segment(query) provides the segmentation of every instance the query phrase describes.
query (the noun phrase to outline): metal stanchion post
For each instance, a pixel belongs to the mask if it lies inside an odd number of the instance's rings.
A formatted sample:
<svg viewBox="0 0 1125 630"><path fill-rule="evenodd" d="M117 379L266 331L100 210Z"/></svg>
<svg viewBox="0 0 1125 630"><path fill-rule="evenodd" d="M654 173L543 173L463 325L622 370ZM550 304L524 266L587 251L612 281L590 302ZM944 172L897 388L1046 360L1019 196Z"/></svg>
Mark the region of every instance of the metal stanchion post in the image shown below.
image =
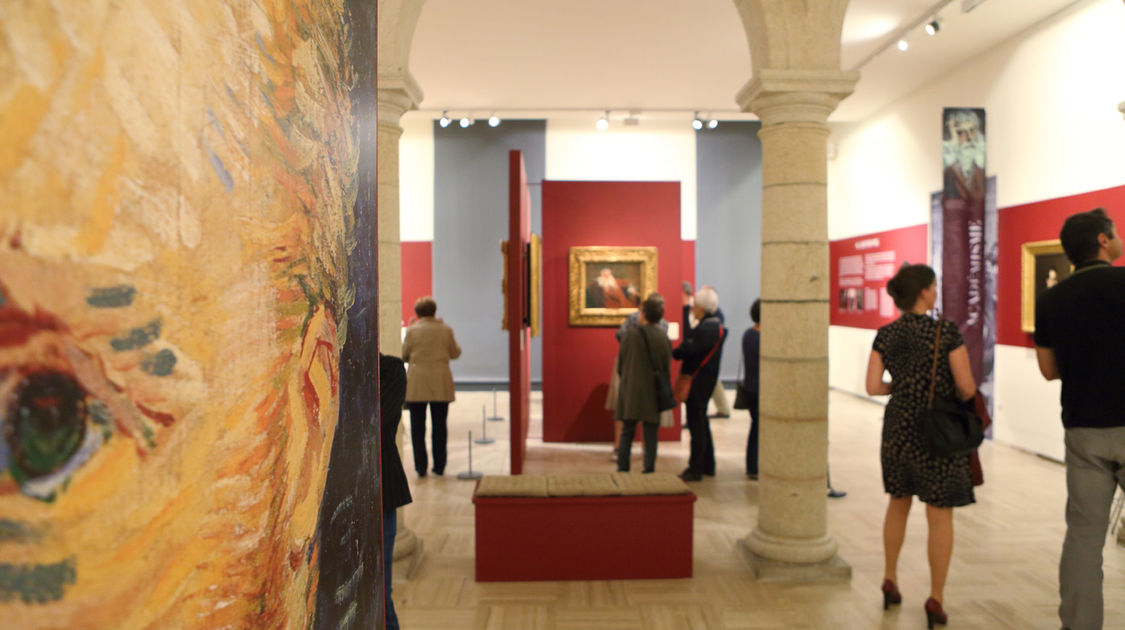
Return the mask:
<svg viewBox="0 0 1125 630"><path fill-rule="evenodd" d="M476 440L475 439L475 443L484 445L493 443L495 440L492 438L487 437L486 430L487 423L486 420L486 406L482 405L482 437Z"/></svg>
<svg viewBox="0 0 1125 630"><path fill-rule="evenodd" d="M472 466L472 434L470 430L468 433L469 449L468 453L469 469L468 471L459 473L456 478L463 480L472 480L479 479L484 475L478 471L473 471Z"/></svg>
<svg viewBox="0 0 1125 630"><path fill-rule="evenodd" d="M497 404L497 392L496 388L492 388L493 398L493 415L487 418L487 420L492 421L502 421L505 419L498 415Z"/></svg>

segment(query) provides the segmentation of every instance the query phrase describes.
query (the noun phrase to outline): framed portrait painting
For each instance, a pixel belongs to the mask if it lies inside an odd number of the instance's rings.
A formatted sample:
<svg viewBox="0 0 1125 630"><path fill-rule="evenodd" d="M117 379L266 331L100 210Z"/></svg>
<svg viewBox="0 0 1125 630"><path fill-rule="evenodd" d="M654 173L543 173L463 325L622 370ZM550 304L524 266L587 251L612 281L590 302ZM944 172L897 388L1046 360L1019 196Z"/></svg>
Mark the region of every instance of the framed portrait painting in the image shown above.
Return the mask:
<svg viewBox="0 0 1125 630"><path fill-rule="evenodd" d="M617 247L591 246L587 247L572 247L569 251L569 323L573 326L618 326L627 315L638 308L646 295L657 289L657 247Z"/></svg>
<svg viewBox="0 0 1125 630"><path fill-rule="evenodd" d="M1035 329L1035 307L1038 297L1045 291L1073 274L1073 268L1066 256L1059 240L1024 243L1021 248L1022 265L1021 306L1021 330L1028 333L1033 333Z"/></svg>

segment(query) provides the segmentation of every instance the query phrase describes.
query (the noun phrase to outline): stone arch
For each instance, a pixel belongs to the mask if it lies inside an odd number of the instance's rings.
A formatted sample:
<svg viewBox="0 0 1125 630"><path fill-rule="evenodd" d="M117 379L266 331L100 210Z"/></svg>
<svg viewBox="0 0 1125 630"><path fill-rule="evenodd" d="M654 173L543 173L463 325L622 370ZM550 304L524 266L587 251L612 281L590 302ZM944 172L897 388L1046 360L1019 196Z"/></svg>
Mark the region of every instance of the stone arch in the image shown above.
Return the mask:
<svg viewBox="0 0 1125 630"><path fill-rule="evenodd" d="M732 0L739 14L748 40L754 75L763 69L840 70L840 41L847 0Z"/></svg>

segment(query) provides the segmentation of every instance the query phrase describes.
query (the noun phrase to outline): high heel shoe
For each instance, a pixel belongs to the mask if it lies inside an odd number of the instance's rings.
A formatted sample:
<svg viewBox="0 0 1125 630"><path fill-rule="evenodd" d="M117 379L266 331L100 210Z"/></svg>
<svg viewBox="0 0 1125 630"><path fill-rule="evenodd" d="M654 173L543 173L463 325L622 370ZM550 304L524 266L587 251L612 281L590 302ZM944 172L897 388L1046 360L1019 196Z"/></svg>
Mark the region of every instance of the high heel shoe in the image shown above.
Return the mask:
<svg viewBox="0 0 1125 630"><path fill-rule="evenodd" d="M884 610L888 609L891 604L901 604L902 600L902 596L894 582L890 580L885 580L881 587L883 594L884 606Z"/></svg>
<svg viewBox="0 0 1125 630"><path fill-rule="evenodd" d="M932 598L928 598L924 605L924 609L926 613L928 628L932 630L935 624L942 625L946 625L948 618L947 614L943 610L942 603Z"/></svg>

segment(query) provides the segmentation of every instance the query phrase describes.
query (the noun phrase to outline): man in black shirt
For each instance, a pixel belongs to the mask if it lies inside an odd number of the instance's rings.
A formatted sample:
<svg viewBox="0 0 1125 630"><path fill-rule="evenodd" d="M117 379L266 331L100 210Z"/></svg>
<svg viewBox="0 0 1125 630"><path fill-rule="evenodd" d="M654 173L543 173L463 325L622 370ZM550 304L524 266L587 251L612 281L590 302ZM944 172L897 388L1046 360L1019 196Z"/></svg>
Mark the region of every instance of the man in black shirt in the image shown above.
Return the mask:
<svg viewBox="0 0 1125 630"><path fill-rule="evenodd" d="M1122 255L1123 243L1103 208L1069 216L1059 235L1067 257L1076 267L1073 275L1041 295L1036 305L1035 342L1040 371L1047 380L1062 379L1061 402L1065 434L1068 499L1066 510L1067 529L1059 570L1061 604L1058 611L1064 627L1071 630L1100 629L1103 621L1102 572L1102 553L1116 485L1125 486L1125 296L1125 268L1113 268L1110 263Z"/></svg>

